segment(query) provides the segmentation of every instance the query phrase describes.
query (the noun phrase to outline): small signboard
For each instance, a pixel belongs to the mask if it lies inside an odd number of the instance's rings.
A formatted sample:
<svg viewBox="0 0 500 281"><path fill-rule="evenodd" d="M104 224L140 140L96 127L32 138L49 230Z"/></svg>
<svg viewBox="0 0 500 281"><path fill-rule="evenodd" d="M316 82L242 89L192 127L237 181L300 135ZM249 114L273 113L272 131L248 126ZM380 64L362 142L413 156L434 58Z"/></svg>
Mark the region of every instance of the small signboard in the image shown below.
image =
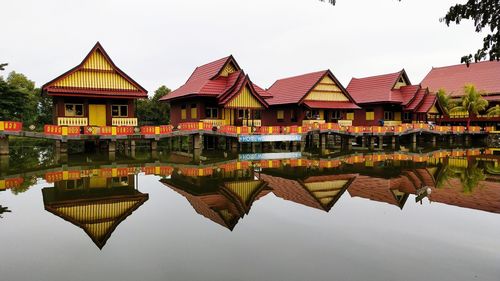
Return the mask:
<svg viewBox="0 0 500 281"><path fill-rule="evenodd" d="M292 134L288 135L240 135L239 138L239 142L250 143L268 142L289 141L301 141L301 135L295 134Z"/></svg>
<svg viewBox="0 0 500 281"><path fill-rule="evenodd" d="M240 154L239 156L239 160L242 161L263 160L269 160L288 159L292 159L301 158L302 154L299 152L287 152L283 153L266 153L244 154Z"/></svg>

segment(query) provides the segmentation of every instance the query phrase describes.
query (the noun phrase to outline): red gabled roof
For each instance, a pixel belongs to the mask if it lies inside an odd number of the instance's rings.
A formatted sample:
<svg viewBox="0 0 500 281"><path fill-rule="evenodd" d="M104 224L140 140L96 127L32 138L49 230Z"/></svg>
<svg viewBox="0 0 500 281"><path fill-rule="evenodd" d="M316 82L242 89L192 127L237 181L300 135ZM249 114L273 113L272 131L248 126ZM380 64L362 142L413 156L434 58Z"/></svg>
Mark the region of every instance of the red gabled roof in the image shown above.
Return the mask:
<svg viewBox="0 0 500 281"><path fill-rule="evenodd" d="M418 92L421 88L420 85L409 85L407 86L403 86L398 90L393 90L395 91L399 91L400 96L401 94L402 105L408 105L413 102L414 102L415 96L416 98Z"/></svg>
<svg viewBox="0 0 500 281"><path fill-rule="evenodd" d="M416 108L415 112L420 113L427 113L437 101L437 96L436 94L427 92L429 94L425 95L425 96L422 101L418 108ZM440 106L436 107L439 108L439 107Z"/></svg>
<svg viewBox="0 0 500 281"><path fill-rule="evenodd" d="M402 104L405 100L400 91L394 91L394 86L398 81L402 74L409 84L410 84L409 80L404 70L401 71L383 75L361 78L352 78L347 88L347 90L355 101L357 104L378 103L397 103Z"/></svg>
<svg viewBox="0 0 500 281"><path fill-rule="evenodd" d="M248 85L255 97L267 107L267 103L263 100L272 96L264 90L253 83L238 65L232 56L228 56L198 67L194 71L184 85L161 98L162 101L167 101L190 96L208 96L215 97L223 104L230 100L233 96L241 90L241 88ZM220 75L225 66L230 62L235 66L237 71L228 75L227 77Z"/></svg>
<svg viewBox="0 0 500 281"><path fill-rule="evenodd" d="M42 90L50 95L64 96L66 94L69 96L83 96L81 95L92 97L111 97L118 98L122 97L133 98L147 98L147 90L135 81L119 68L116 65L98 41L85 57L80 64L71 69L59 76L43 85ZM115 72L135 87L138 91L113 89L91 88L84 88L52 86L57 82L78 71L83 69L85 63L92 54L97 51L101 53L107 61L112 67L114 72Z"/></svg>
<svg viewBox="0 0 500 281"><path fill-rule="evenodd" d="M344 95L346 95L350 101L345 103L351 103L354 108L360 108L353 104L354 101L346 90L329 69L301 75L277 80L267 91L272 95L272 99L268 101L270 105L292 104L297 103L302 103L307 94L312 91L321 80L327 75L336 83Z"/></svg>
<svg viewBox="0 0 500 281"><path fill-rule="evenodd" d="M405 106L404 110L407 110L412 111L419 107L424 99L429 93L427 89L424 89L419 86L418 87L417 92L412 95L414 96L411 102Z"/></svg>
<svg viewBox="0 0 500 281"><path fill-rule="evenodd" d="M320 71L301 75L282 79L278 80L267 90L273 97L269 102L270 105L298 103L307 93L311 91L314 87L321 79L327 72L327 70L322 70L324 71Z"/></svg>
<svg viewBox="0 0 500 281"><path fill-rule="evenodd" d="M465 64L434 68L428 73L421 83L423 87L428 87L430 91L436 93L439 89L443 89L453 97L459 97L463 95L463 89L466 84L474 84L478 90L484 91L489 94L500 94L500 61L484 61L486 62L472 63L468 68Z"/></svg>

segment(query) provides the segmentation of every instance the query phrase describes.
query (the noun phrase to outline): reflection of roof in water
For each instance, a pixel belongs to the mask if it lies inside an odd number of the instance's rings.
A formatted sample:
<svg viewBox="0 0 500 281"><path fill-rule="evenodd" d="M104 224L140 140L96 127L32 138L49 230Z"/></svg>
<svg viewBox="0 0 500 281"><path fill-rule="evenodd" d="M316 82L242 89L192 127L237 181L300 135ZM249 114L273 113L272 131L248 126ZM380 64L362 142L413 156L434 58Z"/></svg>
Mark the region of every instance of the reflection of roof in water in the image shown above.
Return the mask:
<svg viewBox="0 0 500 281"><path fill-rule="evenodd" d="M294 180L266 174L262 173L260 177L262 180L266 181L274 194L283 199L314 208L326 211L328 212L338 200L349 186L357 175L355 174L317 176L309 177L303 180L298 179Z"/></svg>
<svg viewBox="0 0 500 281"><path fill-rule="evenodd" d="M91 196L85 196L84 192L80 198L67 199L58 200L55 188L44 188L43 191L45 209L50 212L62 218L83 229L98 247L102 249L113 232L119 224L123 221L145 202L148 200L148 194L144 194L132 189L134 192L125 192L129 194L120 194L120 191L115 195L109 194L103 197Z"/></svg>
<svg viewBox="0 0 500 281"><path fill-rule="evenodd" d="M185 197L197 213L226 228L233 230L240 218L243 218L249 211L253 203L270 192L266 189L267 183L257 180L230 181L225 183L215 190L211 189L204 193L193 193L185 186L179 186L177 181L165 180L164 178L161 182L178 193Z"/></svg>

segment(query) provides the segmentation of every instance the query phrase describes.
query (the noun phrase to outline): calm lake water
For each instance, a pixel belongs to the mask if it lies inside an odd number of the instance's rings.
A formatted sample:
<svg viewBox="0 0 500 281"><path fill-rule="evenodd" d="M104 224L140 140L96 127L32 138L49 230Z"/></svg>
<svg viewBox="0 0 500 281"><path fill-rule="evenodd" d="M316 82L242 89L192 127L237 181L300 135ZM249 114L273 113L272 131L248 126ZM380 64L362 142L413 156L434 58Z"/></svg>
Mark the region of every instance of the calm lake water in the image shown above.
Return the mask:
<svg viewBox="0 0 500 281"><path fill-rule="evenodd" d="M244 154L213 158L194 164L187 158L163 151L157 155L139 151L134 155L113 154L111 162L105 153L71 155L66 159L45 148L29 147L15 150L9 159L1 158L0 204L4 211L0 215L0 280L48 280L294 280L500 280L500 158L490 149L427 150L421 153L397 152L360 153L319 157L295 154Z"/></svg>

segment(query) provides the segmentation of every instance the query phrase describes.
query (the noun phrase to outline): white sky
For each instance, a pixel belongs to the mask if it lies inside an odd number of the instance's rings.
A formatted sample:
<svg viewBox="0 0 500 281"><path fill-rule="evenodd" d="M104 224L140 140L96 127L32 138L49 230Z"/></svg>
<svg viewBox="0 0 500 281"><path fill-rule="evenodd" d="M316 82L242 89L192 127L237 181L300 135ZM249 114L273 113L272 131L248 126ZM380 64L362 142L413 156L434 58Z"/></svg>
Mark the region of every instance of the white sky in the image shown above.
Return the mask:
<svg viewBox="0 0 500 281"><path fill-rule="evenodd" d="M66 0L22 0L4 1L1 5L0 23L3 28L0 45L0 62L10 63L3 76L12 70L24 73L39 86L77 65L94 45L96 41L100 42L117 65L151 93L162 84L174 89L183 84L195 67L232 53L240 65L256 84L266 88L279 78L330 68L345 87L352 77L361 77L394 72L405 67L413 84L419 83L432 66L458 64L462 55L473 52L482 45L482 36L475 33L471 21L448 27L439 21L451 5L463 0L347 0L339 0L336 6L314 0L182 0L155 1L101 0L70 1Z"/></svg>

